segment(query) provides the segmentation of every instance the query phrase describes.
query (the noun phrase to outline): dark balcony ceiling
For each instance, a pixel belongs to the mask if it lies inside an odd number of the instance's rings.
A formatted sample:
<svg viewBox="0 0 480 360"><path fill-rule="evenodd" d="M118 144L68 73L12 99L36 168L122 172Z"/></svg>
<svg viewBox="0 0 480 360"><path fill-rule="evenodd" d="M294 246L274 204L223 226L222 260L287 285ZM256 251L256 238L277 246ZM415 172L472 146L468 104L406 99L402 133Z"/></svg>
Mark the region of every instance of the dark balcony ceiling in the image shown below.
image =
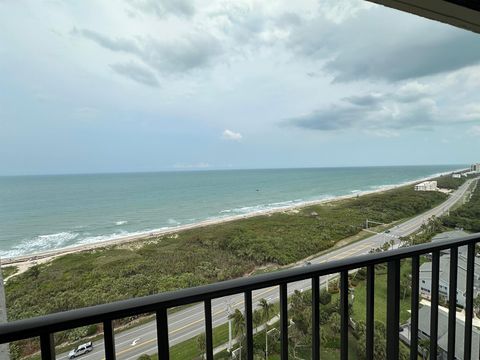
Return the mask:
<svg viewBox="0 0 480 360"><path fill-rule="evenodd" d="M372 2L421 16L427 18L442 22L478 33L480 33L480 0L367 0Z"/></svg>

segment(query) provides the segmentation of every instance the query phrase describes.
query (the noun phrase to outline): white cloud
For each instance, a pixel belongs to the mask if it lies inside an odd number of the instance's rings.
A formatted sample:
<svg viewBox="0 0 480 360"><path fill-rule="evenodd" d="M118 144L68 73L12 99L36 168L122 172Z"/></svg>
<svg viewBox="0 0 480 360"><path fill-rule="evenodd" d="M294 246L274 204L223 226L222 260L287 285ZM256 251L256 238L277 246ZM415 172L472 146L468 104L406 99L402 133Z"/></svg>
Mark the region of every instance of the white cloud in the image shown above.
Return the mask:
<svg viewBox="0 0 480 360"><path fill-rule="evenodd" d="M226 140L239 141L242 139L242 134L227 129L223 131L222 138Z"/></svg>
<svg viewBox="0 0 480 360"><path fill-rule="evenodd" d="M474 125L476 126L472 126L469 131L469 134L475 136L480 136L480 125Z"/></svg>
<svg viewBox="0 0 480 360"><path fill-rule="evenodd" d="M193 164L187 163L178 163L174 165L174 168L177 169L186 169L184 170L193 169L205 169L210 167L210 164L206 162L199 162L197 163L191 163Z"/></svg>

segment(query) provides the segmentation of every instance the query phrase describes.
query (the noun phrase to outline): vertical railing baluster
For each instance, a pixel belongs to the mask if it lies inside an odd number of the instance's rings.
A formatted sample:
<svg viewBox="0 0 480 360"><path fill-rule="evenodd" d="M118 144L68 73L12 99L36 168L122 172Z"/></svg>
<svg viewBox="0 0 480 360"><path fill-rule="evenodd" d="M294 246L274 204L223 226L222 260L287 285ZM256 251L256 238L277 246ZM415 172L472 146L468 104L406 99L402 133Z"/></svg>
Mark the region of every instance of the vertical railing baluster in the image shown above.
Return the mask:
<svg viewBox="0 0 480 360"><path fill-rule="evenodd" d="M54 337L52 333L43 333L45 334L41 334L40 338L41 354L41 359L44 360L54 360L55 358L55 352Z"/></svg>
<svg viewBox="0 0 480 360"><path fill-rule="evenodd" d="M348 360L348 333L349 317L348 294L348 272L349 271L345 270L340 273L340 313L341 317L340 336L340 354L341 360Z"/></svg>
<svg viewBox="0 0 480 360"><path fill-rule="evenodd" d="M315 276L311 279L312 283L312 360L319 360L320 342L319 314L319 295L320 290L319 287L319 276Z"/></svg>
<svg viewBox="0 0 480 360"><path fill-rule="evenodd" d="M392 260L388 262L387 269L387 313L386 336L386 344L387 360L398 360L399 356L399 315L400 309L399 305L400 297L400 290L399 286L400 280L400 260Z"/></svg>
<svg viewBox="0 0 480 360"><path fill-rule="evenodd" d="M439 250L432 251L431 283L431 303L430 326L430 360L437 360L438 338L438 317L439 295L439 274L440 258L440 254Z"/></svg>
<svg viewBox="0 0 480 360"><path fill-rule="evenodd" d="M366 359L373 359L374 339L374 297L375 275L375 266L370 264L367 268L366 285L366 345Z"/></svg>
<svg viewBox="0 0 480 360"><path fill-rule="evenodd" d="M472 351L472 329L473 307L473 292L475 269L475 243L468 244L467 267L466 282L466 286L465 319L465 324L464 347L464 359L470 359Z"/></svg>
<svg viewBox="0 0 480 360"><path fill-rule="evenodd" d="M244 292L245 302L245 314L246 334L247 356L247 360L253 360L253 324L252 293L251 289Z"/></svg>
<svg viewBox="0 0 480 360"><path fill-rule="evenodd" d="M105 320L103 323L104 340L105 358L107 360L115 360L116 355L115 348L115 342L113 326L113 321L111 320Z"/></svg>
<svg viewBox="0 0 480 360"><path fill-rule="evenodd" d="M211 299L206 299L204 302L205 327L205 340L206 360L213 360L213 333L212 314L212 310Z"/></svg>
<svg viewBox="0 0 480 360"><path fill-rule="evenodd" d="M410 360L418 360L418 324L419 302L419 256L416 255L412 257L411 289L411 312L410 335Z"/></svg>
<svg viewBox="0 0 480 360"><path fill-rule="evenodd" d="M168 322L168 317L166 308L160 308L156 313L157 338L158 354L158 360L169 360L169 345Z"/></svg>
<svg viewBox="0 0 480 360"><path fill-rule="evenodd" d="M287 283L281 283L280 286L280 329L281 351L281 360L288 360L288 304Z"/></svg>
<svg viewBox="0 0 480 360"><path fill-rule="evenodd" d="M455 360L455 348L456 326L456 315L457 293L457 282L458 252L458 248L456 247L450 249L450 257L449 280L449 305L448 328L448 343L447 360Z"/></svg>

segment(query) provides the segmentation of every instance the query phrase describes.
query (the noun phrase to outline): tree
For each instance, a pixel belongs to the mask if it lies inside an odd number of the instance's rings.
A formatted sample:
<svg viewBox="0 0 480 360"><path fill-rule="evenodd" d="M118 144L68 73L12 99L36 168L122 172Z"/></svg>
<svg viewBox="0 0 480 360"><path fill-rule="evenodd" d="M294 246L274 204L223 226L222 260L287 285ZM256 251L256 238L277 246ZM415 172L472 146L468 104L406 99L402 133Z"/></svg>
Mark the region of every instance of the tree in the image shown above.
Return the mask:
<svg viewBox="0 0 480 360"><path fill-rule="evenodd" d="M480 295L478 295L473 301L473 305L475 312L475 313L478 317L480 313Z"/></svg>
<svg viewBox="0 0 480 360"><path fill-rule="evenodd" d="M270 319L273 313L274 308L273 304L269 303L265 298L261 298L259 302L261 310L263 320L265 323L265 360L268 359L268 322Z"/></svg>
<svg viewBox="0 0 480 360"><path fill-rule="evenodd" d="M324 289L320 292L319 299L320 304L324 305L328 305L331 301L332 296L331 295L329 292Z"/></svg>
<svg viewBox="0 0 480 360"><path fill-rule="evenodd" d="M330 316L329 320L330 326L333 332L335 333L339 333L341 329L341 318L338 312L333 312Z"/></svg>
<svg viewBox="0 0 480 360"><path fill-rule="evenodd" d="M430 339L428 338L424 338L426 339L420 339L420 341L418 343L422 353L422 357L424 360L428 359L430 350Z"/></svg>
<svg viewBox="0 0 480 360"><path fill-rule="evenodd" d="M202 359L205 359L206 345L206 338L205 333L201 333L201 334L197 336L196 340L197 348L199 349L201 356Z"/></svg>
<svg viewBox="0 0 480 360"><path fill-rule="evenodd" d="M263 321L263 317L261 311L257 311L259 310L255 311L254 310L252 320L255 331L256 332L258 328L262 323Z"/></svg>
<svg viewBox="0 0 480 360"><path fill-rule="evenodd" d="M403 300L405 300L406 295L409 294L410 296L411 288L411 280L409 276L403 276L400 283L400 287L403 292Z"/></svg>
<svg viewBox="0 0 480 360"><path fill-rule="evenodd" d="M242 344L245 334L245 319L244 315L239 309L235 309L234 313L232 313L229 317L233 322L233 332L236 337L238 337L239 349L239 359L241 359L242 348Z"/></svg>

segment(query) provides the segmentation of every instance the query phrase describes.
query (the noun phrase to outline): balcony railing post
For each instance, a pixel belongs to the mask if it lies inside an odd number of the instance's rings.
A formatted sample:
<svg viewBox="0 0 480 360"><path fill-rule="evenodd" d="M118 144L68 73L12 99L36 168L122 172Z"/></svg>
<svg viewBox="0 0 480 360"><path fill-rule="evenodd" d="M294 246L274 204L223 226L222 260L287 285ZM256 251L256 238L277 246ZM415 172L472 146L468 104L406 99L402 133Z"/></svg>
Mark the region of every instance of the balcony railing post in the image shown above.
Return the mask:
<svg viewBox="0 0 480 360"><path fill-rule="evenodd" d="M289 321L288 316L288 304L287 283L281 283L280 286L280 328L281 356L281 360L288 360L288 325Z"/></svg>
<svg viewBox="0 0 480 360"><path fill-rule="evenodd" d="M412 256L412 267L411 290L411 311L410 334L410 360L418 360L418 325L419 303L419 255Z"/></svg>
<svg viewBox="0 0 480 360"><path fill-rule="evenodd" d="M386 336L386 344L387 360L398 360L399 356L399 311L400 291L399 287L400 279L400 260L392 260L388 262L387 269L387 313Z"/></svg>
<svg viewBox="0 0 480 360"><path fill-rule="evenodd" d="M319 298L319 276L314 276L311 281L312 281L312 360L319 360L320 356L319 351L320 353L320 338L319 315L320 307Z"/></svg>
<svg viewBox="0 0 480 360"><path fill-rule="evenodd" d="M450 249L449 288L449 304L448 327L448 343L447 360L454 360L455 358L456 317L457 293L457 282L458 260L458 248L454 248Z"/></svg>
<svg viewBox="0 0 480 360"><path fill-rule="evenodd" d="M42 360L55 360L55 354L54 335L51 333L44 333L40 335L41 355Z"/></svg>
<svg viewBox="0 0 480 360"><path fill-rule="evenodd" d="M115 348L115 340L113 326L113 321L111 320L105 320L103 323L104 339L105 359L108 360L115 360L116 355Z"/></svg>
<svg viewBox="0 0 480 360"><path fill-rule="evenodd" d="M244 295L245 297L245 314L246 334L247 356L247 360L253 360L253 345L254 347L253 338L253 320L252 297L252 290L247 290Z"/></svg>
<svg viewBox="0 0 480 360"><path fill-rule="evenodd" d="M366 352L366 359L373 359L374 355L374 298L375 276L375 265L371 265L367 267L366 288Z"/></svg>
<svg viewBox="0 0 480 360"><path fill-rule="evenodd" d="M169 360L169 345L168 322L167 308L160 308L156 313L157 336L158 356L158 360Z"/></svg>
<svg viewBox="0 0 480 360"><path fill-rule="evenodd" d="M438 338L438 317L439 295L439 276L440 256L440 252L436 250L432 252L431 281L431 303L430 326L430 360L437 360Z"/></svg>
<svg viewBox="0 0 480 360"><path fill-rule="evenodd" d="M206 299L204 302L205 325L205 338L206 360L213 360L213 331L212 310L211 299Z"/></svg>
<svg viewBox="0 0 480 360"><path fill-rule="evenodd" d="M345 270L340 273L340 313L341 317L340 338L340 354L341 360L348 360L348 334L349 316L348 293L348 272L349 271Z"/></svg>
<svg viewBox="0 0 480 360"><path fill-rule="evenodd" d="M475 263L475 250L476 244L472 243L468 245L467 265L466 282L466 291L465 314L465 324L464 347L464 359L470 359L472 350L472 330L473 308L473 295Z"/></svg>

